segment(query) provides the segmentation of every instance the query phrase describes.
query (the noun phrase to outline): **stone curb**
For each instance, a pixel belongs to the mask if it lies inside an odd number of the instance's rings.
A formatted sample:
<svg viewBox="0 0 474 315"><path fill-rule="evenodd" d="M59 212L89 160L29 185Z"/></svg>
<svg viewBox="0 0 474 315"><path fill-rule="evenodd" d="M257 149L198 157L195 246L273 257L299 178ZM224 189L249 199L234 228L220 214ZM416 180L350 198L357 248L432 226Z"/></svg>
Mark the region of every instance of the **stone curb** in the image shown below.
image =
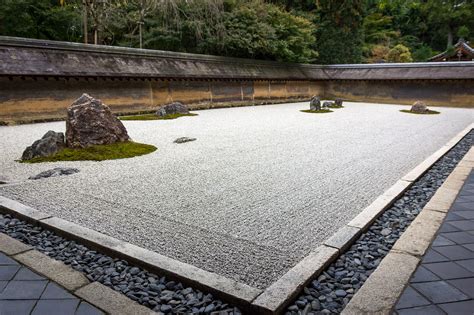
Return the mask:
<svg viewBox="0 0 474 315"><path fill-rule="evenodd" d="M416 167L411 171L405 175L402 180L414 182L420 177L435 163L443 156L453 147L468 133L474 128L474 123L471 124L459 133L441 148Z"/></svg>
<svg viewBox="0 0 474 315"><path fill-rule="evenodd" d="M66 238L76 240L81 243L108 255L129 261L152 272L163 274L172 278L183 282L195 288L210 292L216 296L236 305L244 311L250 309L250 304L262 291L262 290L237 282L233 280L201 269L193 266L167 257L87 228L83 227L71 222L55 217L50 216L12 200L0 196L0 211L6 212L19 217L33 224L39 225L47 229L53 230Z"/></svg>
<svg viewBox="0 0 474 315"><path fill-rule="evenodd" d="M141 315L160 314L148 309L148 308L133 301L124 295L97 282L93 282L79 289L74 292L77 296L87 301L97 307L103 310L109 314L134 315Z"/></svg>
<svg viewBox="0 0 474 315"><path fill-rule="evenodd" d="M387 209L420 177L435 163L471 131L474 127L473 123L460 132L450 140L440 149L434 153L398 181L381 195L346 225L341 228L319 247L286 273L286 274L263 291L253 302L254 310L260 314L278 314L283 313L285 308L292 300L296 296L302 291L306 284L332 262L343 252L352 245L353 242ZM323 247L332 248L336 252L332 255L327 255L326 260L314 260L314 256L320 255ZM474 161L474 153L467 152L466 157L469 156L470 161ZM431 217L439 219L439 215L431 213ZM436 222L432 222L432 228L435 227Z"/></svg>
<svg viewBox="0 0 474 315"><path fill-rule="evenodd" d="M3 233L0 233L0 251L15 260L63 287L71 293L77 296L108 314L158 314L139 304L125 296L97 282L92 283L80 272L75 270L70 267L39 252L32 247L21 242Z"/></svg>
<svg viewBox="0 0 474 315"><path fill-rule="evenodd" d="M270 286L259 296L253 301L252 305L259 310L259 314L273 314L283 312L285 305L282 301L291 301L308 283L315 275L323 271L338 254L339 250L338 249L322 245L312 252L284 275Z"/></svg>
<svg viewBox="0 0 474 315"><path fill-rule="evenodd" d="M391 250L372 274L347 305L341 314L345 315L362 314L390 314L414 271L415 271L421 258L429 247L453 202L461 189L465 180L472 169L462 165L463 161L470 161L474 156L474 148L471 148L431 199L412 223L397 241Z"/></svg>

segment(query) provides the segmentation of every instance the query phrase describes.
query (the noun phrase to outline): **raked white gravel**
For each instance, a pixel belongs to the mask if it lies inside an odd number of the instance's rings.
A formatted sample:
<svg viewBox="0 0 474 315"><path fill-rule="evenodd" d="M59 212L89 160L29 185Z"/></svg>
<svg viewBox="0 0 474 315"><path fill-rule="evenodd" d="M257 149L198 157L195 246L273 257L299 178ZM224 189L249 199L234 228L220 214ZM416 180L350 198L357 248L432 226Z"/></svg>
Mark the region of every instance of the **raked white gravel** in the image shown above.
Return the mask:
<svg viewBox="0 0 474 315"><path fill-rule="evenodd" d="M309 114L298 111L309 107L308 103L287 104L197 111L199 116L163 121L125 121L130 136L136 141L155 145L159 150L146 156L114 161L22 164L13 161L20 157L23 149L49 130L64 131L65 122L0 127L0 176L5 176L18 184L0 187L0 194L46 212L174 258L260 288L268 286L339 228L348 222L380 194L474 120L474 109L437 108L441 115L414 115L398 112L408 106L355 103L345 103L346 107L327 114ZM29 176L59 166L80 168L79 174L34 181L28 180ZM193 142L175 145L174 139L185 136L198 138Z"/></svg>

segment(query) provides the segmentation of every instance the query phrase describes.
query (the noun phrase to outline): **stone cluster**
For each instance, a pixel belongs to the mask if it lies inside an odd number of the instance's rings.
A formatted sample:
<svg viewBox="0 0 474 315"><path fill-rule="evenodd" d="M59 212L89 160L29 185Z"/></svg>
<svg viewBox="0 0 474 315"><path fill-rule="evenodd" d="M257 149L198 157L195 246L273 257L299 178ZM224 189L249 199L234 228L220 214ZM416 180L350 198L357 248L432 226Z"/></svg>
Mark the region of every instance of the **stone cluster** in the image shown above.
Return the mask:
<svg viewBox="0 0 474 315"><path fill-rule="evenodd" d="M339 314L358 290L384 258L397 240L419 213L474 143L474 132L472 131L441 159L394 203L392 207L386 210L358 240L320 275L308 285L294 303L287 308L286 314L290 315L303 314Z"/></svg>
<svg viewBox="0 0 474 315"><path fill-rule="evenodd" d="M329 101L324 101L321 106L321 101L319 97L313 96L311 100L310 101L310 110L313 111L318 111L322 109L326 109L336 107L342 107L343 101L342 99L338 98L333 102Z"/></svg>
<svg viewBox="0 0 474 315"><path fill-rule="evenodd" d="M179 114L189 114L189 109L183 104L179 102L172 102L174 103L167 104L159 107L156 113L157 116L163 117L168 115Z"/></svg>
<svg viewBox="0 0 474 315"><path fill-rule="evenodd" d="M30 146L26 148L22 155L23 161L32 159L36 157L45 157L53 155L66 147L73 148L85 148L94 145L100 145L126 141L130 139L128 135L127 131L121 121L113 114L108 106L86 94L84 94L70 105L67 111L66 128L66 136L60 132L49 131L40 139L36 141Z"/></svg>
<svg viewBox="0 0 474 315"><path fill-rule="evenodd" d="M131 299L156 311L166 314L208 314L231 315L241 315L240 310L199 290L187 286L182 283L171 280L166 277L152 273L132 265L125 260L115 259L88 248L82 245L59 236L53 232L25 222L6 214L0 214L0 231L10 236L34 247L39 251L70 266L76 270L83 272L90 281L97 281L122 293Z"/></svg>

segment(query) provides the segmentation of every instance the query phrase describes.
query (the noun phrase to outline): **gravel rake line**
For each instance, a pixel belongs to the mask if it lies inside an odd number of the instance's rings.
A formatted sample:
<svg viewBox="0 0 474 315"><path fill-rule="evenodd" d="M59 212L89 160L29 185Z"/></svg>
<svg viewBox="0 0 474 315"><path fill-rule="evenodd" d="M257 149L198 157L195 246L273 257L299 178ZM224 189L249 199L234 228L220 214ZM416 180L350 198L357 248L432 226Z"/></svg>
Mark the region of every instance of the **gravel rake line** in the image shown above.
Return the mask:
<svg viewBox="0 0 474 315"><path fill-rule="evenodd" d="M157 312L168 314L198 314L241 315L241 310L199 290L186 286L182 283L173 281L164 276L160 276L133 265L126 261L102 254L85 246L59 236L54 232L18 219L8 214L0 214L0 231L26 244L33 246L37 250L56 260L60 261L85 274L90 281L96 281L124 294L131 299Z"/></svg>
<svg viewBox="0 0 474 315"><path fill-rule="evenodd" d="M468 151L474 143L474 133L472 129L461 141L439 160L377 219L366 232L361 235L355 243L304 289L302 294L287 309L285 315L312 314L316 315L329 314L339 314L358 290L377 267L395 243L432 197Z"/></svg>

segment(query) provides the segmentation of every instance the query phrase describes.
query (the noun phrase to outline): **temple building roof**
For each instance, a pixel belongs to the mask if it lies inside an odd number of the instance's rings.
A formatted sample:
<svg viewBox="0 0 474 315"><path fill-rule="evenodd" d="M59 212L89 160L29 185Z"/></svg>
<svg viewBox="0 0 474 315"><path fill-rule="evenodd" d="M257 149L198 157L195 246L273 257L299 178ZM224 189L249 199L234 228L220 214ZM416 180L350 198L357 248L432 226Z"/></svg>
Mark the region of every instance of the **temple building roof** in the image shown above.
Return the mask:
<svg viewBox="0 0 474 315"><path fill-rule="evenodd" d="M474 48L470 46L468 42L461 38L453 47L455 49L449 48L443 52L430 58L428 61L438 62L449 61L474 61Z"/></svg>

